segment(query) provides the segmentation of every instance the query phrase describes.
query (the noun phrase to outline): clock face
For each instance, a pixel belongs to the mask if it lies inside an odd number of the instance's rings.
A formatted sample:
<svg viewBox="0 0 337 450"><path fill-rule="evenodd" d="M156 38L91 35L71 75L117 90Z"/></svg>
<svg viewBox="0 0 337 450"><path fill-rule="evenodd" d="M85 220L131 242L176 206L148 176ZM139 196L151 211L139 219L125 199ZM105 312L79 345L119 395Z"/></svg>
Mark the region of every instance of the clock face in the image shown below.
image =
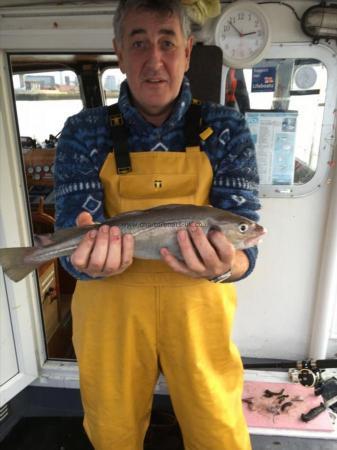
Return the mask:
<svg viewBox="0 0 337 450"><path fill-rule="evenodd" d="M222 48L224 63L233 68L240 68L252 66L261 59L270 42L270 36L268 22L265 16L257 5L253 4L248 4L251 2L237 2L226 9L218 22L215 33L216 44Z"/></svg>

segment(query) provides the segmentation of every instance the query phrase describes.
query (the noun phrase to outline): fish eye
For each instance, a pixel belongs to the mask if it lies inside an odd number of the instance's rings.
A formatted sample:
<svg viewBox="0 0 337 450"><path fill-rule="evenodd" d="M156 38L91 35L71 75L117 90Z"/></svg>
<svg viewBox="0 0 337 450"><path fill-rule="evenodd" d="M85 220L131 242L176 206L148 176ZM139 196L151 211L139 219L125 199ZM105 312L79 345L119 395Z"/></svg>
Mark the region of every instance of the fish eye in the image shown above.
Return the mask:
<svg viewBox="0 0 337 450"><path fill-rule="evenodd" d="M244 233L248 231L249 227L248 224L244 223L240 223L238 228L239 228L240 233Z"/></svg>

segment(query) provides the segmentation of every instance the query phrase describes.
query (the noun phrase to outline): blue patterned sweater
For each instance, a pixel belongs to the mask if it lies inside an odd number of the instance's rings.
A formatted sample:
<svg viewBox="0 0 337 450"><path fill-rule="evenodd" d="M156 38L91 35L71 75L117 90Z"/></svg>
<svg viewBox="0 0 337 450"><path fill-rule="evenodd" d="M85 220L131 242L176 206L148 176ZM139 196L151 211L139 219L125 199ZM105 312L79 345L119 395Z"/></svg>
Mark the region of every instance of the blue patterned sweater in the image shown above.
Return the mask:
<svg viewBox="0 0 337 450"><path fill-rule="evenodd" d="M56 221L56 228L74 227L77 214L85 210L92 214L95 221L101 222L105 221L103 190L99 177L100 170L113 145L108 117L108 108L104 106L84 110L68 119L58 142L55 167ZM246 123L242 115L233 109L212 103L203 103L201 110L203 122L215 131L206 141L200 141L201 147L208 156L213 169L213 180L210 196L210 202L213 206L227 210L254 220L258 220L257 210L261 207L257 196L258 176L254 146ZM147 123L132 105L126 80L122 83L119 99L119 107L129 131L128 146L131 151L183 151L185 147L184 124L184 116L190 105L192 98L188 80L185 77L181 91L171 115L160 128ZM87 275L80 273L73 268L68 257L62 259L63 266L76 278L84 280L89 279ZM249 260L249 269L243 278L253 271L257 254L257 247L245 250Z"/></svg>

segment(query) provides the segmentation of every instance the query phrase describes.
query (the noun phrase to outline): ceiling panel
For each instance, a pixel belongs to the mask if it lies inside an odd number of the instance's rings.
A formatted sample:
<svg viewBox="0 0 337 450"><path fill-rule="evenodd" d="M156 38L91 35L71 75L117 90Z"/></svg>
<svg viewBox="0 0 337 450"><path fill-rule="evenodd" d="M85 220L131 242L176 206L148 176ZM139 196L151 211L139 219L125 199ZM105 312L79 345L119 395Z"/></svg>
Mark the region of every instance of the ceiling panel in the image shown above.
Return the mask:
<svg viewBox="0 0 337 450"><path fill-rule="evenodd" d="M31 6L35 6L62 5L75 6L79 4L84 4L90 6L108 4L116 3L115 1L99 0L41 0L0 0L0 7L10 7Z"/></svg>

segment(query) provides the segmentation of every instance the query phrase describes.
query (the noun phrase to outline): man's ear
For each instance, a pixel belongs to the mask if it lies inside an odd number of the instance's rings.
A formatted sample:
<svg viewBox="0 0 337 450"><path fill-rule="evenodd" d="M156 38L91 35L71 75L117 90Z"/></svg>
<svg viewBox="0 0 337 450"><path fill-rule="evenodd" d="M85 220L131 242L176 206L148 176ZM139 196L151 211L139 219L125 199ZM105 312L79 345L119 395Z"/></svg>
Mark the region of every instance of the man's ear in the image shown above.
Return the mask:
<svg viewBox="0 0 337 450"><path fill-rule="evenodd" d="M190 64L191 54L194 42L193 36L190 36L187 41L185 49L186 63L185 73L186 72L187 72L189 68Z"/></svg>
<svg viewBox="0 0 337 450"><path fill-rule="evenodd" d="M113 46L113 48L118 58L118 61L119 67L122 73L125 73L124 66L123 54L120 47L118 45L115 38L114 38L112 42Z"/></svg>

